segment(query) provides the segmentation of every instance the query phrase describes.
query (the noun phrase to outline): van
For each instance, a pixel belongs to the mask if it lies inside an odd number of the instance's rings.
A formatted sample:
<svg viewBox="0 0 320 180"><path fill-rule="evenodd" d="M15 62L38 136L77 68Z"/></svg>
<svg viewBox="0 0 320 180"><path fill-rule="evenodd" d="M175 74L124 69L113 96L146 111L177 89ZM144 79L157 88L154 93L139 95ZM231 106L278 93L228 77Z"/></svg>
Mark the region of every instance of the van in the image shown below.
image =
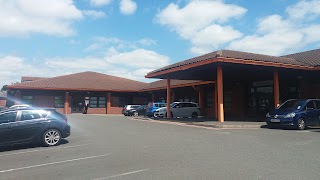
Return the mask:
<svg viewBox="0 0 320 180"><path fill-rule="evenodd" d="M154 102L150 102L149 104L148 102L148 106L146 110L146 116L150 117L154 116L154 112L158 109L164 107L166 107L166 103L158 102L152 103Z"/></svg>

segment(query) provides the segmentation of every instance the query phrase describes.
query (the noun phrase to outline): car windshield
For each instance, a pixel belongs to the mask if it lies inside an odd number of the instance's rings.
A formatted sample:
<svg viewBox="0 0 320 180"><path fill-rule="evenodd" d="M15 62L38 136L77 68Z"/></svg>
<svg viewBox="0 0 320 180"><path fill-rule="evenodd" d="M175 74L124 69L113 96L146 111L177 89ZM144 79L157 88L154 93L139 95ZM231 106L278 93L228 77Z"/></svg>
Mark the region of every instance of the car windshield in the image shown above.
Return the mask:
<svg viewBox="0 0 320 180"><path fill-rule="evenodd" d="M294 109L298 110L302 108L302 107L305 103L305 101L304 100L300 100L292 99L294 100L289 100L280 105L277 109Z"/></svg>
<svg viewBox="0 0 320 180"><path fill-rule="evenodd" d="M171 103L170 106L172 108L176 107L178 103Z"/></svg>

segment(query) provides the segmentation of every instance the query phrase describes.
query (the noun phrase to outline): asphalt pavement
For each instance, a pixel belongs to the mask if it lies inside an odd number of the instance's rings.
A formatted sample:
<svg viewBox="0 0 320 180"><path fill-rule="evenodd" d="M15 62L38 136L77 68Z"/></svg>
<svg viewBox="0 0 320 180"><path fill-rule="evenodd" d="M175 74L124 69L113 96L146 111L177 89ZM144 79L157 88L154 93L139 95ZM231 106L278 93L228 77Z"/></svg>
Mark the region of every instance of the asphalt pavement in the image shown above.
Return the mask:
<svg viewBox="0 0 320 180"><path fill-rule="evenodd" d="M134 119L130 117L99 115L70 115L69 120L72 127L72 135L63 141L61 145L54 147L21 146L8 149L0 152L0 179L33 179L73 179L77 180L118 179L136 179L141 180L150 179L254 179L320 179L320 160L319 156L320 144L320 129L309 129L304 131L255 128L219 128L189 125L181 123Z"/></svg>

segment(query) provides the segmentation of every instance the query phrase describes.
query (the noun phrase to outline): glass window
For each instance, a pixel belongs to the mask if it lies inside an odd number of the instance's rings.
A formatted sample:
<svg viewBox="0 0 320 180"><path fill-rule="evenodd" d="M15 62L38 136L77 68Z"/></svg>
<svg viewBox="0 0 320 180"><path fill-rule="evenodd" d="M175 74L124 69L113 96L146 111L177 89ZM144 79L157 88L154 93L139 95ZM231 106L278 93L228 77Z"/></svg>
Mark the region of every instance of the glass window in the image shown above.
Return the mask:
<svg viewBox="0 0 320 180"><path fill-rule="evenodd" d="M40 119L41 117L39 113L35 111L22 111L21 117L21 121L30 120L36 119Z"/></svg>
<svg viewBox="0 0 320 180"><path fill-rule="evenodd" d="M64 106L64 101L63 96L55 96L54 99L54 107L57 108L63 108Z"/></svg>
<svg viewBox="0 0 320 180"><path fill-rule="evenodd" d="M317 101L314 101L316 105L316 109L320 109L320 101L319 100L315 100Z"/></svg>
<svg viewBox="0 0 320 180"><path fill-rule="evenodd" d="M98 98L96 97L90 97L90 101L89 105L90 103L90 108L96 108L98 104L98 100L97 102Z"/></svg>
<svg viewBox="0 0 320 180"><path fill-rule="evenodd" d="M121 107L129 103L127 103L127 98L123 96L119 96L119 107Z"/></svg>
<svg viewBox="0 0 320 180"><path fill-rule="evenodd" d="M22 99L25 104L27 104L32 105L33 103L33 96L22 96Z"/></svg>
<svg viewBox="0 0 320 180"><path fill-rule="evenodd" d="M106 106L106 98L104 97L99 97L98 100L98 107L103 108L107 107Z"/></svg>
<svg viewBox="0 0 320 180"><path fill-rule="evenodd" d="M0 124L5 123L13 122L17 119L16 118L17 113L15 112L11 112L9 113L1 114L0 117Z"/></svg>
<svg viewBox="0 0 320 180"><path fill-rule="evenodd" d="M309 109L315 109L313 101L311 101L307 103L306 108Z"/></svg>

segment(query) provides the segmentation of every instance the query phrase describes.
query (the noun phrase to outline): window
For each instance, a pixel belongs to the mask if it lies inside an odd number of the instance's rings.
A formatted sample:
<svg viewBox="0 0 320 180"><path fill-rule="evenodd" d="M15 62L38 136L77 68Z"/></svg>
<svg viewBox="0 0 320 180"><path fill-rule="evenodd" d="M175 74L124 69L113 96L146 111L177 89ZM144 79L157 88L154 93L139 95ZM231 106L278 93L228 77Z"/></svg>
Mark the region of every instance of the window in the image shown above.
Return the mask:
<svg viewBox="0 0 320 180"><path fill-rule="evenodd" d="M314 103L315 102L311 101L307 103L306 108L307 109L315 109L314 104Z"/></svg>
<svg viewBox="0 0 320 180"><path fill-rule="evenodd" d="M17 113L15 112L11 112L9 113L1 114L0 117L0 124L5 123L13 122L17 119L16 118Z"/></svg>
<svg viewBox="0 0 320 180"><path fill-rule="evenodd" d="M127 104L129 104L127 102L127 98L123 96L119 96L119 107L122 107L126 105Z"/></svg>
<svg viewBox="0 0 320 180"><path fill-rule="evenodd" d="M213 107L213 91L210 89L208 89L206 93L205 106L206 107Z"/></svg>
<svg viewBox="0 0 320 180"><path fill-rule="evenodd" d="M62 96L55 96L54 99L54 107L57 108L63 108L64 106L64 100Z"/></svg>
<svg viewBox="0 0 320 180"><path fill-rule="evenodd" d="M98 100L98 107L103 108L107 107L106 106L106 98L104 97L99 97Z"/></svg>
<svg viewBox="0 0 320 180"><path fill-rule="evenodd" d="M33 96L23 96L22 99L25 104L27 104L32 105L33 103Z"/></svg>
<svg viewBox="0 0 320 180"><path fill-rule="evenodd" d="M90 108L97 108L98 106L98 98L96 97L90 97Z"/></svg>
<svg viewBox="0 0 320 180"><path fill-rule="evenodd" d="M314 101L316 105L316 108L319 109L320 109L320 101L318 100L316 101Z"/></svg>
<svg viewBox="0 0 320 180"><path fill-rule="evenodd" d="M41 117L39 113L35 111L22 111L21 117L21 121L30 120L36 119L40 119Z"/></svg>
<svg viewBox="0 0 320 180"><path fill-rule="evenodd" d="M90 97L90 101L89 105L90 103L90 108L105 108L106 106L106 97Z"/></svg>

